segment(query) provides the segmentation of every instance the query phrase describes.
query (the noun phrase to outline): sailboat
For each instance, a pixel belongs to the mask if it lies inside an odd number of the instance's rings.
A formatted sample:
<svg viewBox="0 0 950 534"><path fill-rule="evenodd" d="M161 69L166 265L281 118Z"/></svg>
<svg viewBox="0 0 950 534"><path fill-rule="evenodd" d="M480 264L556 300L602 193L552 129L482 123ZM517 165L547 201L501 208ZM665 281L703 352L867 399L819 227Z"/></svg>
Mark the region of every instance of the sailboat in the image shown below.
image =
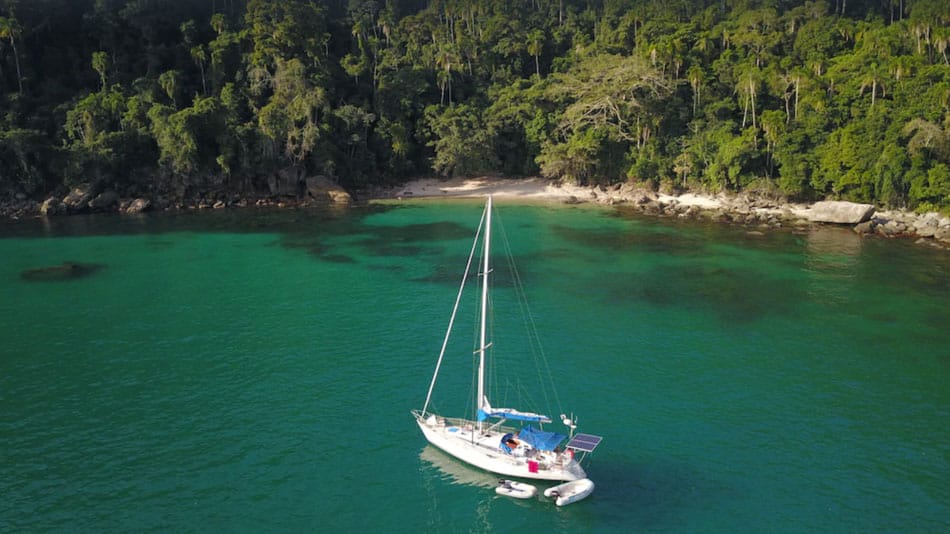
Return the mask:
<svg viewBox="0 0 950 534"><path fill-rule="evenodd" d="M475 467L500 475L530 479L557 481L571 481L585 479L587 475L580 463L599 445L602 438L596 435L575 433L577 418L561 414L559 422L567 428L567 434L556 432L544 426L554 423L552 418L543 414L524 411L514 408L493 406L486 393L486 368L492 344L488 338L490 277L492 270L490 258L493 202L489 195L475 238L423 408L411 412L428 442L456 458ZM480 286L479 337L476 344L477 370L474 412L462 417L448 417L429 411L429 406L459 307L473 263L480 263ZM479 242L481 242L481 262L473 262Z"/></svg>

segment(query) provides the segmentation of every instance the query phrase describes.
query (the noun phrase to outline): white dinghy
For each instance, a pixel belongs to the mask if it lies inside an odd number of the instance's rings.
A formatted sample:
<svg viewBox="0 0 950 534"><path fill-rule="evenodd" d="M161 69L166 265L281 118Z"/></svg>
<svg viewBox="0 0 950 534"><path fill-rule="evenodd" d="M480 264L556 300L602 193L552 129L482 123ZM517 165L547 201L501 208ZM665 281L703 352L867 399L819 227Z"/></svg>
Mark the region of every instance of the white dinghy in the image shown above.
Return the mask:
<svg viewBox="0 0 950 534"><path fill-rule="evenodd" d="M551 498L556 498L556 506L564 506L576 502L585 498L593 492L595 485L590 479L584 478L564 483L544 490L544 496Z"/></svg>
<svg viewBox="0 0 950 534"><path fill-rule="evenodd" d="M504 479L500 479L495 491L497 494L521 499L526 499L534 497L537 492L537 488L533 485L516 481Z"/></svg>

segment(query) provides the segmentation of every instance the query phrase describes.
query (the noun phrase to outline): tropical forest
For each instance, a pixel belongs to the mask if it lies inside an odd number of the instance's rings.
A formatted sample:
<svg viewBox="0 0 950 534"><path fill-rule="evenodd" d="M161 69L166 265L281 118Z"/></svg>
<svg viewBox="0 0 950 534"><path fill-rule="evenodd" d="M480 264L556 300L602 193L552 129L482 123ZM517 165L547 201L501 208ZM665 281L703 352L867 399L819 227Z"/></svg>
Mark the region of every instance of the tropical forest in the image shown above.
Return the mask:
<svg viewBox="0 0 950 534"><path fill-rule="evenodd" d="M420 176L538 176L590 186L635 183L658 190L750 193L806 201L837 198L903 209L950 211L950 1L935 0L0 0L0 198L41 199L83 183L97 183L126 195L192 196L272 192L275 177L324 176L350 190L396 184Z"/></svg>

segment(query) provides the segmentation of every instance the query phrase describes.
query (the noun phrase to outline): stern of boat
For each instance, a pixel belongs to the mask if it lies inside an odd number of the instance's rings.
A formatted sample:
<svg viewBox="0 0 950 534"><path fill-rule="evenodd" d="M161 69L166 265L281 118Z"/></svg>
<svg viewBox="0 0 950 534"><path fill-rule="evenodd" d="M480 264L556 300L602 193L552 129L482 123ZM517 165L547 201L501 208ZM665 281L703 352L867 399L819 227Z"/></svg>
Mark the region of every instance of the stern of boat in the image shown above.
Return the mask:
<svg viewBox="0 0 950 534"><path fill-rule="evenodd" d="M576 459L573 459L565 466L564 471L572 476L568 479L565 480L577 480L587 478L587 474L580 464Z"/></svg>

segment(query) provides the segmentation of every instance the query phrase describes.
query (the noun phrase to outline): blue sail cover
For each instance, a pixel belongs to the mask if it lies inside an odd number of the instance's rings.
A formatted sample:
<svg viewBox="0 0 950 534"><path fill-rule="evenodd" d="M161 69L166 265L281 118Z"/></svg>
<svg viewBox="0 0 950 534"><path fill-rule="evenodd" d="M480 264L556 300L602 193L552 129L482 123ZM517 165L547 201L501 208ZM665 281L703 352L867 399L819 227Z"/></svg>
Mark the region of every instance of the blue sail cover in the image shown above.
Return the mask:
<svg viewBox="0 0 950 534"><path fill-rule="evenodd" d="M477 415L478 421L483 421L491 417L532 422L537 422L546 423L551 422L550 418L544 415L521 412L511 409L493 409L489 411L483 409L479 409Z"/></svg>
<svg viewBox="0 0 950 534"><path fill-rule="evenodd" d="M536 422L547 423L552 422L547 415L526 412L522 412L512 408L493 408L485 397L483 400L483 406L477 412L477 417L478 421L483 421L490 417L502 418L507 419L531 422Z"/></svg>
<svg viewBox="0 0 950 534"><path fill-rule="evenodd" d="M518 439L522 440L538 450L550 451L557 447L567 436L553 432L549 432L538 430L529 425L522 428L518 435Z"/></svg>

